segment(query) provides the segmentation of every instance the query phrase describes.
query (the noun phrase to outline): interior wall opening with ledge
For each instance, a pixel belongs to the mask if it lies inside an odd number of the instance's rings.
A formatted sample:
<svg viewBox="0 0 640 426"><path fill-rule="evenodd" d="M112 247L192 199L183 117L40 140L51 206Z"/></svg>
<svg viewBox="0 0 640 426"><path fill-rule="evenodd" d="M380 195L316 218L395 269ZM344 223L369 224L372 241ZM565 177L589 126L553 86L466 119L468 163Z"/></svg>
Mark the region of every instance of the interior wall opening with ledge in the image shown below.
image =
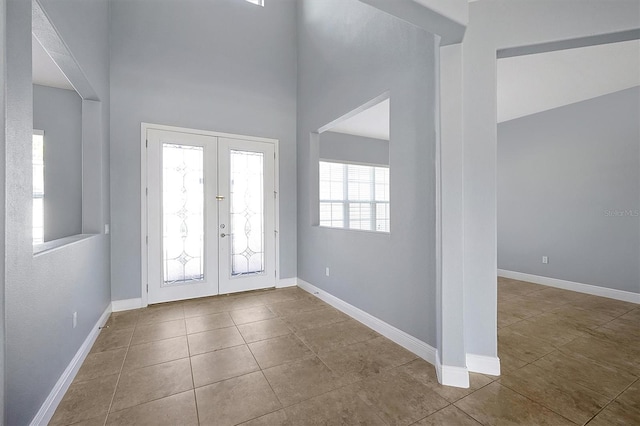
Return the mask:
<svg viewBox="0 0 640 426"><path fill-rule="evenodd" d="M318 216L316 224L323 227L380 232L390 232L390 202L389 123L390 101L388 92L369 101L319 129L317 135L317 157L311 162L318 167L317 181L318 197L314 199Z"/></svg>
<svg viewBox="0 0 640 426"><path fill-rule="evenodd" d="M418 353L435 363L436 329L436 76L436 41L433 34L361 2L322 1L305 3L298 11L298 23L303 30L298 35L298 74L306 76L299 81L297 93L298 131L297 157L298 165L298 282L308 283L398 330L421 348ZM369 120L368 130L382 124L388 127L388 137L381 138L388 147L389 193L390 213L389 232L370 231L320 226L320 159L328 160L330 148L328 142L348 120L379 104L379 109L388 110L388 119ZM359 157L342 157L342 161L358 161L369 166L385 166L382 161L371 158L375 149L371 134L350 135L368 138L364 149L358 149ZM406 49L398 49L398 40L409 41ZM343 38L353 40L347 45L340 42ZM343 12L336 15L336 6Z"/></svg>
<svg viewBox="0 0 640 426"><path fill-rule="evenodd" d="M34 244L42 243L82 233L82 99L36 38L32 36L34 156Z"/></svg>
<svg viewBox="0 0 640 426"><path fill-rule="evenodd" d="M109 56L108 31L109 5L107 1L69 2L36 0L5 2L3 21L5 71L3 84L6 98L4 167L5 215L5 238L4 303L4 358L5 424L46 424L51 407L55 407L71 382L111 309L110 266L110 237L101 231L109 219L109 112L110 84L108 64ZM70 235L33 245L33 147L34 119L38 120L38 105L34 109L33 62L33 36L37 39L54 65L61 70L77 94L65 88L60 92L71 93L76 117L72 132L82 141L71 148L76 164L66 166L75 170L75 188L81 187L81 207L73 207L74 226L63 233ZM47 141L47 135L52 136L53 128L49 125L41 129L43 138L40 162L42 200L47 201L47 177ZM47 230L44 222L43 237Z"/></svg>
<svg viewBox="0 0 640 426"><path fill-rule="evenodd" d="M32 160L33 174L33 252L37 254L65 245L102 232L101 183L101 103L96 93L46 14L37 2L33 2L32 17L32 34L33 134Z"/></svg>

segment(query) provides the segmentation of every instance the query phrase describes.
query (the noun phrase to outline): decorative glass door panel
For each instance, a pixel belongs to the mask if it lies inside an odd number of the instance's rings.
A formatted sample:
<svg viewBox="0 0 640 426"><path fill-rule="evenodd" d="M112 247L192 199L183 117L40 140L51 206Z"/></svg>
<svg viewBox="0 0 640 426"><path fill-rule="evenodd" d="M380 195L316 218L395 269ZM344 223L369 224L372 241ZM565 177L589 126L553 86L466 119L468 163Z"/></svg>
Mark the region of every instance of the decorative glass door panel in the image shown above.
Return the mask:
<svg viewBox="0 0 640 426"><path fill-rule="evenodd" d="M220 224L225 227L220 229L220 293L229 293L275 286L275 254L272 248L275 247L275 227L274 146L268 143L220 138L218 151L219 157L219 193L226 198L219 200ZM228 224L228 232L224 231Z"/></svg>
<svg viewBox="0 0 640 426"><path fill-rule="evenodd" d="M191 281L202 281L204 277L204 147L164 143L162 150L163 173L162 180L163 191L162 195L163 245L163 286L187 283Z"/></svg>
<svg viewBox="0 0 640 426"><path fill-rule="evenodd" d="M264 195L263 191L264 159L264 154L260 152L253 152L230 150L230 220L231 242L231 275L234 276L243 274L264 273Z"/></svg>
<svg viewBox="0 0 640 426"><path fill-rule="evenodd" d="M147 247L148 303L155 303L243 291L275 286L275 172L274 144L156 129L147 129Z"/></svg>
<svg viewBox="0 0 640 426"><path fill-rule="evenodd" d="M218 254L216 234L217 224L217 209L214 201L217 190L217 138L207 136L159 130L148 130L147 166L148 269L148 302L153 303L207 296L218 293Z"/></svg>

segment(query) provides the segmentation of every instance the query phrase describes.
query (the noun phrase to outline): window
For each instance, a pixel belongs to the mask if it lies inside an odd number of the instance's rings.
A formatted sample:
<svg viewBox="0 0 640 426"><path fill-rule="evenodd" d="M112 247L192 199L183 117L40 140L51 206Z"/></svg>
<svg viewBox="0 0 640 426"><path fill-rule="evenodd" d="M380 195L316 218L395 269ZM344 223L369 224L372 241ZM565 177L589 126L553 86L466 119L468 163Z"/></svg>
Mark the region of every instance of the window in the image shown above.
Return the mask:
<svg viewBox="0 0 640 426"><path fill-rule="evenodd" d="M259 6L264 6L264 0L245 0L248 1L250 3L252 3Z"/></svg>
<svg viewBox="0 0 640 426"><path fill-rule="evenodd" d="M390 232L389 173L389 167L319 161L319 203L320 209L319 222L320 226L339 228L386 232Z"/></svg>
<svg viewBox="0 0 640 426"><path fill-rule="evenodd" d="M44 242L44 132L39 130L33 130L32 151L33 181L33 244L40 244Z"/></svg>

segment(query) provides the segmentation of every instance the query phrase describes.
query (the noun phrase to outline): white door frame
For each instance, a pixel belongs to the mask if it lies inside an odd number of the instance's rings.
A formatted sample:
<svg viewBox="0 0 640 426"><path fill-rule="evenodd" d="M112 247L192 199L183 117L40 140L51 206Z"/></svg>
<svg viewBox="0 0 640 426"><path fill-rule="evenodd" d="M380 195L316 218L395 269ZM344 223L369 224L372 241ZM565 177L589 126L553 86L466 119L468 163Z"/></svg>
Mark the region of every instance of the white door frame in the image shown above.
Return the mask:
<svg viewBox="0 0 640 426"><path fill-rule="evenodd" d="M275 139L225 133L149 123L141 122L141 159L141 217L140 249L141 255L141 307L148 307L148 252L147 247L148 235L147 176L147 130L152 129L200 135L269 143L274 144L275 152L274 175L276 196L275 203L275 253L276 271L275 282L277 287L280 277L279 262L280 260L279 217L279 141Z"/></svg>

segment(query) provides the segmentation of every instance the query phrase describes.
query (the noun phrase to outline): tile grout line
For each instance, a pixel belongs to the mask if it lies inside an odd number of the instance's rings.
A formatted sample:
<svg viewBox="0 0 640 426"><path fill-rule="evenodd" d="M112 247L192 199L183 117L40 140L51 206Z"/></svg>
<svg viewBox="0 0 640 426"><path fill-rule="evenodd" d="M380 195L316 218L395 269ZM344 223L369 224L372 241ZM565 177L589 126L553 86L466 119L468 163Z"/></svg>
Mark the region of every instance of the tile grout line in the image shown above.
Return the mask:
<svg viewBox="0 0 640 426"><path fill-rule="evenodd" d="M280 410L284 410L286 416L286 408L291 407L336 390L334 389L321 394L303 400L290 405L285 406L264 373L265 368L262 368L255 357L255 355L251 349L250 344L246 342L244 336L240 333L255 361L258 366L259 370L280 404L282 408L261 415L247 421L253 420L260 417L271 414ZM267 303L263 305L277 317L275 317L284 323L286 327L290 330L292 335L296 337L314 356L324 363L320 358L296 333L283 318L286 317L273 311ZM270 338L262 339L252 343L260 342L277 338L284 337L288 335L276 336ZM267 369L291 363L301 361L299 359L269 367ZM329 367L325 365L328 369L333 372ZM288 301L277 302L279 303L288 302ZM291 301L299 300L297 299L292 299Z"/></svg>
<svg viewBox="0 0 640 426"><path fill-rule="evenodd" d="M220 313L227 313L231 317L231 321L243 340L244 344L249 350L252 356L263 376L269 385L271 390L274 394L280 403L281 408L261 415L256 417L260 417L291 407L336 391L352 385L357 385L367 378L359 379L355 382L343 385L295 403L285 407L284 406L275 392L271 384L264 373L264 370L257 361L256 357L245 338L240 331L236 322L230 314L234 310L228 310ZM461 400L473 394L495 382L500 386L503 386L518 395L556 414L561 417L573 422L563 415L555 410L548 407L543 403L535 400L504 384L500 383L499 380L494 380L474 390L470 393L452 402L447 401L447 405L423 418L426 418L453 405L456 408L460 410L466 415L476 420L474 417L456 405ZM134 324L132 333L127 344L124 357L118 373L118 376L108 409L103 424L106 424L108 419L111 414L111 410L113 406L121 377L124 371L124 366L129 355L131 349L138 345L132 344L136 331L143 326L139 323L140 317L139 315ZM517 371L530 365L533 365L540 360L554 353L568 355L563 352L562 348L579 338L593 338L597 341L606 341L612 343L614 342L604 338L601 339L593 335L588 334L575 336L573 339L560 345L556 345L549 341L545 341L555 348L550 352L538 357L533 361L527 362L523 365L504 375L510 375ZM316 353L301 337L298 333L305 330L302 330L297 332L292 329L288 323L283 320L288 316L278 314L272 311L276 316L280 320L284 323L291 332L293 336L299 340L310 353L320 361L331 373L336 374L334 370L330 368L319 354L321 350L320 347ZM182 320L185 321L185 337L187 341L187 348L190 365L190 369L192 381L192 390L196 406L196 411L198 422L200 421L197 400L195 396L195 380L191 358L197 355L192 355L188 339L189 335L186 331L186 316L184 315L183 316ZM620 396L631 387L640 382L640 380L635 373L630 375L637 377L634 380L614 397L610 398L608 402L601 407L586 423L591 421L614 402L619 400ZM613 317L613 319L609 319L605 322L596 326L592 329L588 330L598 330L602 328L606 325L628 314L637 310L639 308L635 308ZM546 311L544 311L537 314L504 327L505 329L528 319L532 320L538 317L550 313ZM351 343L338 347L332 350L342 350L359 343L367 342L372 339L367 339ZM580 309L580 307L573 304L575 302L568 302L561 305L558 309L562 307L572 309ZM255 308L259 306L264 306L269 310L271 310L270 306L263 302L261 305L251 306L239 309L236 311ZM414 361L415 359L385 370L386 371L402 367L403 366ZM256 342L259 342L279 338L286 336L274 336L267 339L262 339ZM592 362L597 365L602 364L589 358L585 358L584 361ZM316 309L312 309L308 311L303 311L300 313L311 312L323 309L324 306ZM137 405L141 405L164 398L166 397L157 398ZM523 296L525 297L546 289L540 289ZM144 343L151 343L166 340L171 338L164 339L160 339ZM222 348L212 351L204 352L209 353L229 348ZM599 393L598 391L586 386L583 387ZM301 358L290 362L299 362L305 358ZM602 312L608 318L612 318L606 312ZM528 336L515 332L520 336L525 338ZM176 360L172 360L152 365L157 365ZM519 357L514 357L522 362L524 362ZM257 322L256 320L245 324L249 324ZM181 305L184 314L185 309L185 307ZM209 314L195 316L198 317L204 316ZM356 394L361 402L363 400ZM121 348L115 348L111 350L117 350ZM154 323L145 324L142 325L150 325ZM168 321L161 321L162 324ZM200 333L203 333L210 330L206 330ZM291 301L299 300L301 299L294 299ZM288 363L284 363L278 365L284 365ZM150 366L138 367L141 368L148 367ZM326 304L323 300L322 305ZM378 414L374 413L379 419ZM308 330L310 330L317 327L313 327ZM274 365L268 368L276 367ZM240 375L234 377L239 377L244 375ZM283 303L287 300L278 303ZM349 318L345 318L347 321ZM626 372L628 369L624 369ZM583 311L588 312L588 310Z"/></svg>
<svg viewBox="0 0 640 426"><path fill-rule="evenodd" d="M107 421L111 411L120 380L124 369L124 365L126 361L134 334L137 327L139 318L139 313L136 319L131 336L127 345L125 355L123 359L122 363L114 389L108 409L104 421L103 426L106 426Z"/></svg>
<svg viewBox="0 0 640 426"><path fill-rule="evenodd" d="M182 337L182 335L176 335L178 336L163 337L152 340L140 342L141 343L133 343L133 339L130 346L138 346L166 340L173 339L178 337ZM180 318L182 319L175 319L166 321L162 321L154 324L146 324L143 326L151 326L159 324L165 324L169 322L173 322L182 321L185 323L185 337L188 333L186 331L186 322L184 318Z"/></svg>
<svg viewBox="0 0 640 426"><path fill-rule="evenodd" d="M264 369L258 364L259 368L266 380L269 385L276 396L282 407L281 409L285 410L285 409L299 404L321 396L334 391L351 385L360 382L361 380L336 388L330 390L310 397L292 404L285 406L280 399L266 376L264 373ZM285 317L285 316L274 312L279 319L289 328L291 332L314 356L316 358L333 374L336 373L328 366L327 366L317 353L299 336L295 330L291 329L287 323L281 318ZM271 368L276 367L287 364L298 362L305 359L302 358L274 366L268 367ZM324 309L322 306L321 308L309 310L310 311L301 311L304 312L312 312L312 311ZM247 343L247 345L253 356L251 349ZM264 339L259 341L271 340L269 339ZM282 337L284 336L276 336L273 338ZM321 301L323 305L326 302ZM298 299L292 299L295 300L300 300ZM255 354L254 357L255 360Z"/></svg>
<svg viewBox="0 0 640 426"><path fill-rule="evenodd" d="M465 415L474 421L475 421L480 424L482 424L469 414L467 413L463 410L455 405L454 404L456 403L450 403L450 404L418 420L412 424L412 425L416 424L421 421L435 415L440 412L448 408L452 407L458 410L459 410Z"/></svg>
<svg viewBox="0 0 640 426"><path fill-rule="evenodd" d="M612 398L609 398L609 402L602 407L589 419L585 423L585 424L591 421L600 413L604 410L612 403L617 400L623 393L636 383L640 382L640 379L636 378L637 379L630 384L616 396ZM557 352L563 354L560 348L569 344L578 338L593 338L600 342L605 340L588 332L587 335L579 336L561 345L556 346L555 350L550 353ZM586 327L590 330L598 331L600 329L605 325L610 323L635 310L634 308L619 315L615 316L611 319L593 328ZM539 403L504 384L500 383L499 384L532 401L537 404L541 405L566 419L566 417L540 402ZM560 307L569 307L577 309L582 309L569 301ZM536 362L550 354L547 354L534 361L516 369L518 370ZM587 358L585 361L592 362L597 365L601 365L601 363ZM590 390L598 393L603 396L606 396L597 391L587 387L584 387ZM539 314L530 318L534 318L541 314ZM602 314L609 316L606 312ZM526 338L529 336L522 335ZM588 312L588 309L583 311Z"/></svg>
<svg viewBox="0 0 640 426"><path fill-rule="evenodd" d="M140 324L140 316L138 316L132 328L131 335L127 344L128 345L118 348L114 348L109 350L117 350L126 349L124 357L118 373L118 378L113 392L108 410L105 417L104 424L106 424L108 417L111 413L111 411L121 376L124 371L124 365L126 362L127 357L129 353L129 349L133 346L138 346L136 345L132 345L133 338L138 327L150 325L157 324L152 322L148 323ZM155 401L162 399L169 396L175 395L176 394L169 395L152 399L139 404L137 404L131 407L124 408L123 410L131 408ZM189 359L191 358L190 349L188 345L188 333L186 333L186 318L183 314L182 320L185 321L185 337L187 340L187 347L189 355ZM170 362L177 361L175 360L171 360L136 368L139 369L159 365ZM193 390L195 394L195 385L193 377L193 371L191 367ZM159 339L144 343L152 343L169 339L171 338L167 338L165 339ZM160 321L162 323L180 320L178 319L172 319L174 320ZM224 311L224 313L229 313L232 311ZM244 342L244 338L241 333L239 333L243 339ZM213 351L205 352L206 353L218 351L216 350ZM183 308L184 313L184 305L179 306ZM248 348L248 345L245 340L245 344ZM241 345L235 345L234 348ZM258 363L258 368L261 369L259 365ZM231 328L231 326L225 328ZM181 335L176 337L182 337ZM178 359L184 359L183 357ZM191 365L191 359L190 361L190 367ZM123 411L119 410L115 412ZM227 348L221 348L224 349L229 349ZM232 322L234 320L231 318ZM199 417L199 411L198 414Z"/></svg>
<svg viewBox="0 0 640 426"><path fill-rule="evenodd" d="M525 398L533 403L546 409L550 411L568 421L573 424L577 424L575 422L564 415L549 407L543 403L535 400L528 396L523 394L515 389L512 388L507 385L500 382L495 382L499 385L504 387L524 398Z"/></svg>
<svg viewBox="0 0 640 426"><path fill-rule="evenodd" d="M315 352L302 337L297 333L302 330L297 331L290 328L289 326L282 318L286 317L285 315L281 315L276 313L276 314L289 328L294 336L309 350L312 355L316 358L333 374L337 374L334 370L329 367L320 356L319 353ZM354 382L340 386L317 395L315 395L287 406L286 407L281 403L283 406L283 410L303 403L312 399L320 397L327 394L338 390L343 389L349 386L354 385L363 381L363 378ZM312 309L305 311L294 313L297 314L317 311L320 310L325 309L330 306L323 301L321 301L322 304L326 304L327 306L323 306L316 309ZM376 412L372 413L385 424L387 424ZM359 395L355 395L358 399L367 405L362 399ZM297 359L288 363L298 362L302 359ZM337 321L340 322L346 321L350 318L346 317L343 321ZM278 366L288 364L284 363L278 365ZM343 347L349 346L348 344ZM355 342L356 344L361 342ZM272 366L271 368L276 366Z"/></svg>
<svg viewBox="0 0 640 426"><path fill-rule="evenodd" d="M532 401L537 404L542 406L570 421L567 417L541 402L536 401L529 397L501 382L497 382L501 385ZM552 353L557 352L561 354L565 354L560 351L560 347L567 345L578 338L586 337L588 336L577 336L577 337L555 348L555 350L538 358L534 361L530 362L525 365L514 370L515 371L519 370L535 363L536 362ZM615 397L609 400L609 402L602 407L588 420L584 424L588 423L590 421L614 401L625 391L640 379L637 379L633 382ZM597 391L585 386L582 386L585 388L606 397L606 396ZM597 365L602 365L599 363L589 359L585 360L589 362L593 362ZM568 305L575 307L569 303L562 306ZM511 374L512 372L505 373L505 375ZM521 335L525 338L529 336ZM625 313L620 316L627 315ZM593 338L597 338L596 336L592 336Z"/></svg>
<svg viewBox="0 0 640 426"><path fill-rule="evenodd" d="M316 358L333 374L337 374L334 370L329 367L321 357L319 353L314 351L300 335L295 330L291 329L292 333L314 356ZM310 400L347 387L361 383L365 379L360 379L351 383L343 385L311 397L290 405L283 408L288 408ZM312 312L330 307L325 301L320 300L321 304L328 306L301 312L300 313ZM353 344L362 343L360 342L354 342L354 343L337 348L335 349L342 349ZM387 424L378 414L374 413L383 423ZM343 321L337 321L340 322L349 321L347 320L351 319L347 316ZM358 396L357 396L362 402L369 405ZM301 360L299 359L291 362L298 362ZM282 316L277 314L280 319ZM304 329L309 330L314 328ZM330 323L330 325L335 323ZM280 365L287 364L285 363Z"/></svg>
<svg viewBox="0 0 640 426"><path fill-rule="evenodd" d="M294 406L314 398L336 390L334 389L321 394L303 400L291 405L285 406L264 373L264 369L258 362L250 346L246 341L241 333L240 333L255 361L258 366L259 370L272 391L281 405L281 408L251 419L247 420L248 421L276 412L280 410L284 410L286 416L286 408ZM291 329L287 322L282 319L286 316L277 313L272 310L268 304L264 304L276 317L278 319L282 321L296 338L315 356L324 364L324 363L316 353L296 334L295 330ZM301 361L299 359L269 367L267 369L291 363ZM286 336L286 335L282 336L275 336L271 338L263 339L256 342L260 342ZM296 298L291 300L274 303L274 304L298 300L300 299ZM325 365L328 369L333 372L329 367ZM255 341L250 343L256 343Z"/></svg>
<svg viewBox="0 0 640 426"><path fill-rule="evenodd" d="M129 409L165 398L179 394L188 391L184 391L156 398L151 399L147 401L139 403L135 405L118 410L113 412L114 413L120 412ZM128 352L131 345L127 345L127 351L125 355L125 359L123 361L123 365L119 374L118 380L116 384L116 388L114 392L107 416L111 414L111 408L120 379L121 376L124 371L123 367L126 360L126 355L128 355ZM130 370L128 371L132 371L164 364L184 359L187 358L180 358L171 360L136 368ZM134 328L134 334L137 327L137 322ZM188 348L188 341L187 346Z"/></svg>
<svg viewBox="0 0 640 426"><path fill-rule="evenodd" d="M628 385L625 389L620 392L606 404L600 409L586 422L585 421L585 425L589 423L609 406L614 402L617 401L620 396L636 383L640 383L640 378L637 378L635 381Z"/></svg>
<svg viewBox="0 0 640 426"><path fill-rule="evenodd" d="M640 379L637 379L629 385L615 397L609 399L609 402L600 408L587 422L587 423L597 416L597 415L612 403L623 393L630 387ZM596 330L602 327L606 324L625 315L629 312L633 311L634 310L628 311L603 324L598 326ZM570 343L576 339L572 339L572 340L558 347L553 351L549 354L556 352L563 354L565 353L560 351L560 347L564 346ZM529 365L532 365L539 360L549 355L548 353L540 358L515 370L519 370ZM527 396L522 394L521 393L505 384L500 383L500 384L525 397ZM585 388L597 393L605 397L608 397L597 390L585 386ZM586 362L592 362L598 365L602 365L595 361L589 359L585 359ZM555 412L560 415L563 414L558 413L554 410L539 402L536 402ZM604 340L597 337L597 336L590 336L599 340ZM575 308L575 306L569 303L563 306L569 305ZM587 336L579 336L575 338L584 337L589 337ZM571 356L565 354L567 356L571 357Z"/></svg>
<svg viewBox="0 0 640 426"><path fill-rule="evenodd" d="M481 425L485 426L489 426L489 424L484 423L479 419L475 417L471 414L466 411L461 407L460 407L454 403L451 405L462 411L465 415L469 417Z"/></svg>
<svg viewBox="0 0 640 426"><path fill-rule="evenodd" d="M196 412L196 419L199 426L200 423L198 401L196 394L196 391L194 375L192 361L192 356L188 336L188 332L186 322L186 317L184 318L185 330L185 336L187 343L187 349L190 367L191 376L192 382L192 389L194 401ZM183 315L184 313L184 306L183 308Z"/></svg>
<svg viewBox="0 0 640 426"><path fill-rule="evenodd" d="M539 402L524 394L506 384L502 383L499 379L494 381L504 387L533 402L533 403L545 408L550 411L573 423L576 423L567 417L541 402ZM507 376L515 372L531 365L538 368L534 363L551 354L555 352L564 353L559 351L559 348L555 348L554 350L538 358L534 361L529 362L524 365L506 373L503 375ZM586 389L593 390L584 386L582 386ZM521 361L526 362L519 358L515 357ZM570 341L565 344L572 343Z"/></svg>
<svg viewBox="0 0 640 426"><path fill-rule="evenodd" d="M317 356L308 346L296 333L293 329L291 329L287 323L282 319L284 316L274 311L268 305L264 305L271 311L275 314L277 318L281 320L290 330L293 335L297 338L309 349L311 353ZM288 406L285 406L280 398L273 388L265 373L263 368L257 363L263 376L269 385L272 391L280 403L282 410L297 404L292 404ZM255 356L249 345L248 346L255 360ZM291 363L300 361L300 359L289 362ZM268 368L278 367L276 366L272 366ZM284 363L277 366L288 364ZM300 300L296 298L294 301ZM302 400L298 403L303 402ZM268 340L267 338L263 340ZM286 416L286 410L285 413Z"/></svg>
<svg viewBox="0 0 640 426"><path fill-rule="evenodd" d="M264 373L263 369L258 362L251 348L242 334L238 328L238 332L244 341L247 348L251 354L262 376L266 382L273 393L277 400L280 405L279 409L261 415L245 421L250 421L263 416L268 415L275 412L280 410L284 410L284 405L280 399L280 398L273 388L273 387ZM233 322L235 323L235 320L231 317ZM235 377L241 377L240 375ZM251 374L250 372L246 374ZM236 327L237 330L237 324Z"/></svg>

